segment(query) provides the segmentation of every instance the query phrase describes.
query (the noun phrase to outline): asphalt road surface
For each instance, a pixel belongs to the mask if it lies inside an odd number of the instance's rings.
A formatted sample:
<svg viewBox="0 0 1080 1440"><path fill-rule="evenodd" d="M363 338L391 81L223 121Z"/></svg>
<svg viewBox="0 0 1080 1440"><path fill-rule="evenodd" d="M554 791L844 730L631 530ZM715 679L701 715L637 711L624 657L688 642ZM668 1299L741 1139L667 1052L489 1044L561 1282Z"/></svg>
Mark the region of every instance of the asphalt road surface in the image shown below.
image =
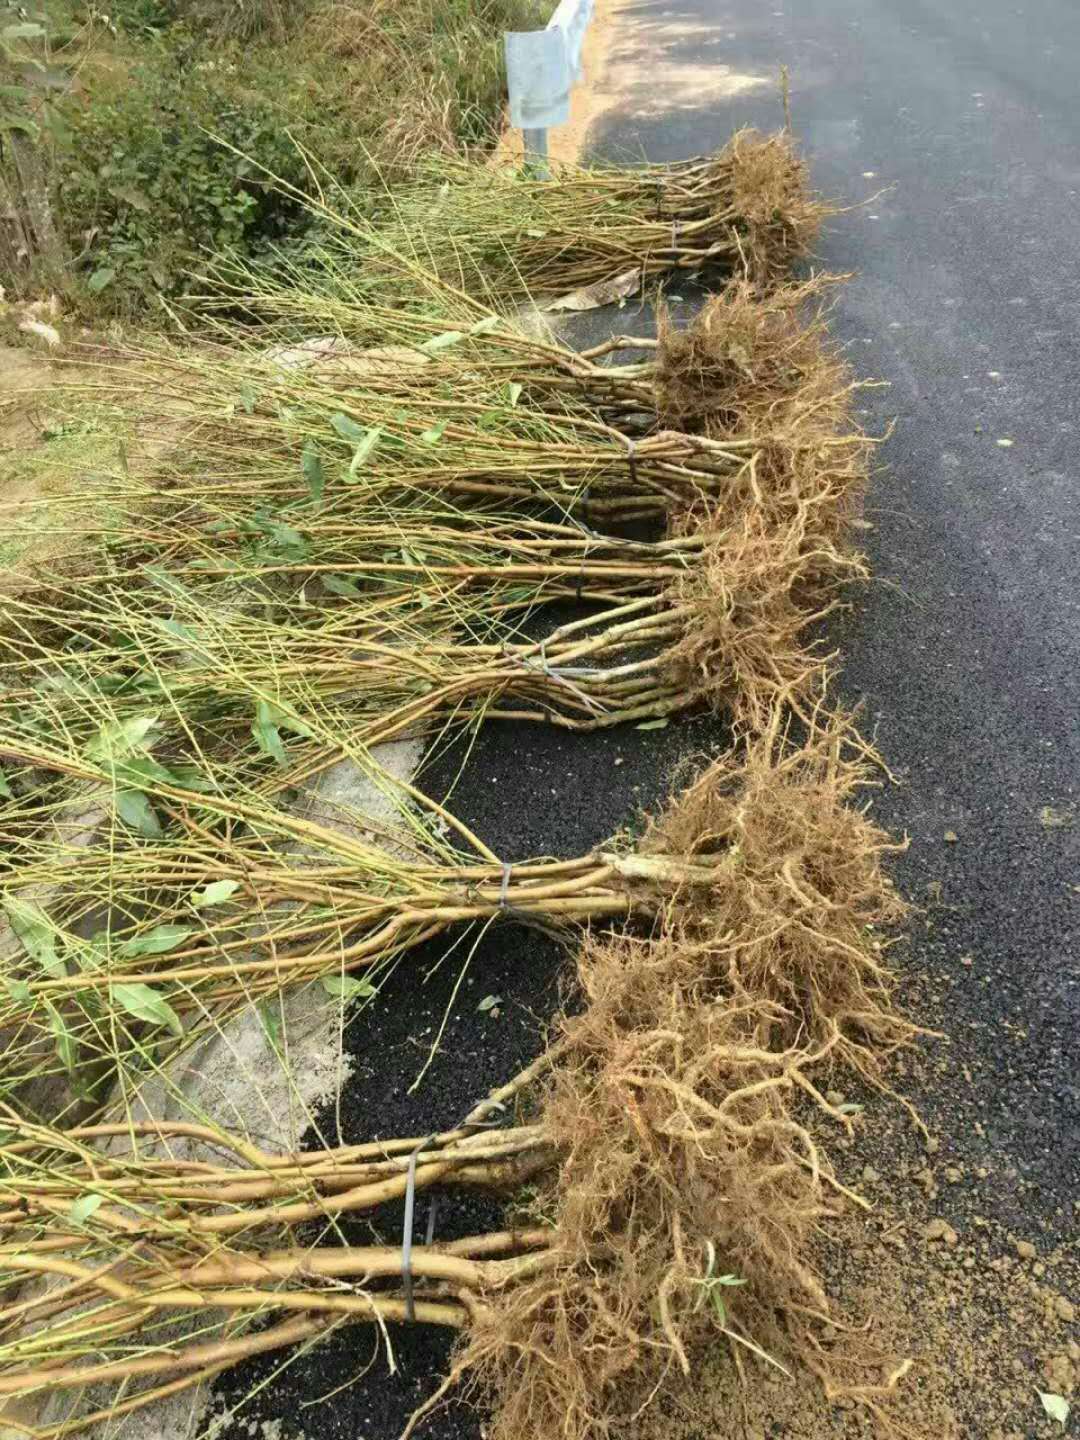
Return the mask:
<svg viewBox="0 0 1080 1440"><path fill-rule="evenodd" d="M1080 53L1080 11L1068 0L1046 0L1031 12L989 0L734 0L639 0L621 9L604 84L610 107L589 136L594 157L666 160L708 151L744 122L772 129L780 122L779 65L791 67L793 116L821 191L849 204L880 196L831 220L819 248L822 267L857 272L841 298L834 322L859 373L890 384L866 397L870 425L897 419L870 496L868 545L876 577L836 636L844 652L842 691L864 714L900 782L877 794L876 816L912 842L896 873L907 895L921 907L902 958L909 1010L949 1034L910 1078L910 1088L943 1149L981 1182L949 1188L939 1209L961 1224L974 1210L1041 1244L1068 1238L1076 1220L1080 905L1080 507L1076 499L1080 125L1075 59ZM680 753L724 742L716 727L697 722L589 737L487 726L454 793L454 809L503 856L581 853L666 792L668 769ZM558 952L542 935L493 930L471 961L469 996L501 995L502 1029L471 1004L460 1006L423 1093L406 1093L423 1054L423 1037L401 1029L349 1032L362 1066L341 1102L346 1138L449 1123L536 1049L540 1024L555 1002ZM282 1418L320 1436L391 1440L446 1358L445 1336L397 1335L399 1375L389 1382L380 1363L325 1403L323 1399L371 1357L352 1332L293 1365L242 1413ZM455 1406L426 1432L443 1439L481 1434L480 1417ZM458 972L445 964L428 985L426 1002L435 1025ZM457 776L457 759L446 756L423 777L440 794ZM266 1371L255 1365L223 1385L220 1399L237 1398ZM648 326L647 315L593 316L583 328ZM447 1210L439 1233L479 1222ZM362 1063L377 1044L378 1067Z"/></svg>
<svg viewBox="0 0 1080 1440"><path fill-rule="evenodd" d="M791 70L793 118L821 192L860 207L831 219L818 249L822 267L853 272L834 321L857 372L889 383L867 399L871 423L897 417L870 495L868 548L877 578L838 637L844 652L842 694L859 701L899 781L874 803L881 820L912 838L898 875L908 896L923 906L905 960L921 1017L946 1029L950 1041L920 1100L947 1145L995 1177L988 1203L1006 1223L1068 1231L1080 1185L1080 807L1080 507L1077 386L1080 368L1080 110L1075 61L1080 52L1080 9L1065 0L1024 7L995 0L681 0L639 0L621 11L607 78L615 103L589 136L594 155L671 160L713 148L742 122L774 129L781 114L776 78L781 63ZM710 73L731 67L719 95Z"/></svg>

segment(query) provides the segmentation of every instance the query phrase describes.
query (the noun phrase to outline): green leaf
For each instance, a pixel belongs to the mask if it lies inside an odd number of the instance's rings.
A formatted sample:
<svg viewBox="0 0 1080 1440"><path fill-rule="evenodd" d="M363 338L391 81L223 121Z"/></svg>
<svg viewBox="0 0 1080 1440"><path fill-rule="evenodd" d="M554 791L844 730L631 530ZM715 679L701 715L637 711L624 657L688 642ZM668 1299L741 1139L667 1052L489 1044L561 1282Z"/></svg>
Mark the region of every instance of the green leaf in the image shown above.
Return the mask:
<svg viewBox="0 0 1080 1440"><path fill-rule="evenodd" d="M99 293L109 286L115 278L116 273L114 269L107 267L102 267L94 271L87 280L87 288L94 294Z"/></svg>
<svg viewBox="0 0 1080 1440"><path fill-rule="evenodd" d="M158 717L154 714L131 717L100 728L98 738L87 747L86 756L94 759L109 758L114 759L144 748Z"/></svg>
<svg viewBox="0 0 1080 1440"><path fill-rule="evenodd" d="M3 982L11 1000L16 1004L29 1006L33 1004L33 996L28 983L24 981L11 979Z"/></svg>
<svg viewBox="0 0 1080 1440"><path fill-rule="evenodd" d="M43 1003L49 1016L50 1028L55 1038L57 1056L70 1075L74 1076L77 1056L77 1046L60 1013L49 1000L45 999Z"/></svg>
<svg viewBox="0 0 1080 1440"><path fill-rule="evenodd" d="M322 587L331 594L353 598L361 597L362 592L357 582L345 576L325 575L321 577Z"/></svg>
<svg viewBox="0 0 1080 1440"><path fill-rule="evenodd" d="M242 407L247 415L253 414L256 402L256 394L253 388L249 383L246 382L240 386L239 396Z"/></svg>
<svg viewBox="0 0 1080 1440"><path fill-rule="evenodd" d="M490 994L482 998L476 1007L478 1011L484 1013L489 1011L501 1004L501 996Z"/></svg>
<svg viewBox="0 0 1080 1440"><path fill-rule="evenodd" d="M267 705L261 701L256 704L256 716L252 723L251 732L261 753L265 754L283 768L287 766L287 757L277 725L269 718Z"/></svg>
<svg viewBox="0 0 1080 1440"><path fill-rule="evenodd" d="M58 955L56 949L56 930L43 910L32 902L13 896L6 896L2 903L12 929L26 951L53 978L63 978L67 972L63 961Z"/></svg>
<svg viewBox="0 0 1080 1440"><path fill-rule="evenodd" d="M349 469L349 476L354 477L359 469L366 463L381 439L383 432L381 427L371 427L366 432L361 440L357 443Z"/></svg>
<svg viewBox="0 0 1080 1440"><path fill-rule="evenodd" d="M314 442L309 439L304 445L301 460L301 468L309 489L312 499L317 503L322 502L325 486L325 479L320 457Z"/></svg>
<svg viewBox="0 0 1080 1440"><path fill-rule="evenodd" d="M69 1212L69 1216L73 1223L81 1226L85 1224L100 1207L104 1198L101 1194L91 1193L79 1197L72 1204Z"/></svg>
<svg viewBox="0 0 1080 1440"><path fill-rule="evenodd" d="M125 824L147 838L154 839L160 838L164 832L161 821L145 793L140 790L119 791L115 798L115 808L118 818Z"/></svg>
<svg viewBox="0 0 1080 1440"><path fill-rule="evenodd" d="M444 420L421 433L420 439L422 443L431 446L436 445L441 439L447 427L448 421Z"/></svg>
<svg viewBox="0 0 1080 1440"><path fill-rule="evenodd" d="M257 1010L261 1023L274 1051L280 1054L282 1050L282 1023L279 999L269 998L259 1003Z"/></svg>
<svg viewBox="0 0 1080 1440"><path fill-rule="evenodd" d="M1070 1405L1063 1395L1039 1391L1039 1397L1045 1411L1052 1419L1056 1420L1064 1427L1067 1423L1070 1412Z"/></svg>
<svg viewBox="0 0 1080 1440"><path fill-rule="evenodd" d="M323 976L320 983L328 995L347 1001L370 998L377 994L375 987L368 981L345 974Z"/></svg>
<svg viewBox="0 0 1080 1440"><path fill-rule="evenodd" d="M189 604L193 602L193 597L190 591L178 580L173 576L157 567L147 566L142 572L144 576L157 586L173 597Z"/></svg>
<svg viewBox="0 0 1080 1440"><path fill-rule="evenodd" d="M167 783L175 783L176 777L167 767L147 756L136 756L118 760L109 767L114 781L141 789L153 781L161 781Z"/></svg>
<svg viewBox="0 0 1080 1440"><path fill-rule="evenodd" d="M143 213L153 213L153 204L146 194L133 185L115 184L108 187L108 193L114 197L122 200L136 209Z"/></svg>
<svg viewBox="0 0 1080 1440"><path fill-rule="evenodd" d="M159 993L147 985L139 983L113 985L111 992L112 998L125 1010L138 1019L167 1027L174 1035L183 1037L183 1026L174 1009Z"/></svg>
<svg viewBox="0 0 1080 1440"><path fill-rule="evenodd" d="M279 551L287 559L306 559L310 548L304 536L294 528L279 522L264 522L262 528L269 538L273 547Z"/></svg>
<svg viewBox="0 0 1080 1440"><path fill-rule="evenodd" d="M489 333L497 328L500 323L500 317L496 315L491 314L474 323L470 328L468 332L469 335L476 335Z"/></svg>
<svg viewBox="0 0 1080 1440"><path fill-rule="evenodd" d="M746 1283L744 1279L732 1274L727 1274L721 1276L711 1277L706 1283L708 1287L708 1297L720 1325L726 1326L727 1322L726 1306L720 1290L725 1286L740 1286Z"/></svg>
<svg viewBox="0 0 1080 1440"><path fill-rule="evenodd" d="M192 904L197 908L201 908L213 906L223 903L231 897L240 887L240 881L225 879L208 885L200 891L195 892L192 898Z"/></svg>
<svg viewBox="0 0 1080 1440"><path fill-rule="evenodd" d="M285 729L306 738L315 738L314 733L307 724L264 699L256 702L256 715L252 727L252 733L261 752L267 755L283 766L287 764L287 756L281 740L280 729Z"/></svg>
<svg viewBox="0 0 1080 1440"><path fill-rule="evenodd" d="M654 720L638 724L635 728L640 731L648 731L657 730L665 728L669 725L669 717L662 717Z"/></svg>
<svg viewBox="0 0 1080 1440"><path fill-rule="evenodd" d="M467 337L465 332L454 330L437 335L422 343L419 348L423 351L432 354L459 343Z"/></svg>
<svg viewBox="0 0 1080 1440"><path fill-rule="evenodd" d="M173 783L179 788L198 793L210 793L215 789L213 784L195 765L183 765L170 768L170 773Z"/></svg>
<svg viewBox="0 0 1080 1440"><path fill-rule="evenodd" d="M14 799L14 794L8 781L2 769L0 769L0 798Z"/></svg>
<svg viewBox="0 0 1080 1440"><path fill-rule="evenodd" d="M268 706L275 723L281 728L296 734L302 737L314 740L318 738L314 730L302 719L274 706Z"/></svg>
<svg viewBox="0 0 1080 1440"><path fill-rule="evenodd" d="M198 643L200 638L195 631L181 622L174 619L157 618L155 622L158 627L170 635L185 642Z"/></svg>
<svg viewBox="0 0 1080 1440"><path fill-rule="evenodd" d="M183 941L191 936L194 932L193 928L172 923L167 923L158 926L147 932L124 941L116 947L115 952L119 957L128 958L165 953L174 949Z"/></svg>
<svg viewBox="0 0 1080 1440"><path fill-rule="evenodd" d="M518 382L511 382L508 386L509 403L512 408L517 406L519 400L523 390L522 384Z"/></svg>
<svg viewBox="0 0 1080 1440"><path fill-rule="evenodd" d="M366 435L366 429L346 415L340 412L333 415L330 420L330 424L341 438L353 444L359 443Z"/></svg>

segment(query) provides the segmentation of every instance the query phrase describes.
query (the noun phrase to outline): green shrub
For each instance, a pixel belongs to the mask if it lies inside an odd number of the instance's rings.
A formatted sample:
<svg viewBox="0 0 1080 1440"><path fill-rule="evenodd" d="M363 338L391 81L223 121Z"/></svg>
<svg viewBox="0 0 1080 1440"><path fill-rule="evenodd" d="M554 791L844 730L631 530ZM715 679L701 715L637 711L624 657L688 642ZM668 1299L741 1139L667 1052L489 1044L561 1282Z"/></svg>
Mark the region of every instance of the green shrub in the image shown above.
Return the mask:
<svg viewBox="0 0 1080 1440"><path fill-rule="evenodd" d="M234 62L204 59L185 63L181 45L156 42L151 55L110 90L99 84L89 102L75 94L65 104L66 137L61 161L62 181L56 206L72 251L92 257L85 284L108 309L135 309L157 293L173 294L183 287L186 275L206 252L235 248L247 250L290 233L301 220L303 208L269 183L260 165L296 186L305 184L304 166L278 107L258 94L242 91Z"/></svg>
<svg viewBox="0 0 1080 1440"><path fill-rule="evenodd" d="M61 123L52 156L54 208L86 307L115 314L133 313L181 291L208 252L235 251L250 257L302 236L311 219L302 202L272 184L266 171L304 192L310 179L296 140L346 186L401 174L426 150L470 148L492 138L504 95L502 31L542 24L554 0L113 0L109 7L110 49L79 69L80 84L54 105Z"/></svg>
<svg viewBox="0 0 1080 1440"><path fill-rule="evenodd" d="M149 32L155 33L165 30L179 18L173 0L113 0L108 8L110 21L119 31L136 36Z"/></svg>

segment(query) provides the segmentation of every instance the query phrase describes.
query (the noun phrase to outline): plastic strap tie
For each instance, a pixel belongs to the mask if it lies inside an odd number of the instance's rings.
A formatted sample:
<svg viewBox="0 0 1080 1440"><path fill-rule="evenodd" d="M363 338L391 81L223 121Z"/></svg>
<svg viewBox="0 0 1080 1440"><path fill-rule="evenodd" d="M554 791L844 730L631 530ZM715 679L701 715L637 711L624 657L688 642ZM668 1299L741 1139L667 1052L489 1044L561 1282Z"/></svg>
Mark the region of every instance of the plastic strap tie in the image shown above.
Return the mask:
<svg viewBox="0 0 1080 1440"><path fill-rule="evenodd" d="M411 1261L413 1222L415 1203L415 1182L416 1162L421 1152L433 1143L435 1136L428 1136L415 1147L409 1156L403 1225L402 1259L401 1270L407 1321L412 1322L415 1318Z"/></svg>
<svg viewBox="0 0 1080 1440"><path fill-rule="evenodd" d="M403 1225L401 1270L407 1322L415 1321L415 1311L411 1263L413 1223L415 1208L415 1176L417 1159L424 1150L434 1143L436 1135L429 1135L419 1142L409 1156ZM461 1124L458 1128L470 1134L482 1129L494 1127L499 1121L483 1118ZM427 1220L425 1245L430 1246L433 1240L437 1210L437 1198L433 1197ZM485 1116L491 1112L505 1112L504 1102L489 1099L472 1109L482 1111ZM504 890L512 867L507 865L504 869Z"/></svg>

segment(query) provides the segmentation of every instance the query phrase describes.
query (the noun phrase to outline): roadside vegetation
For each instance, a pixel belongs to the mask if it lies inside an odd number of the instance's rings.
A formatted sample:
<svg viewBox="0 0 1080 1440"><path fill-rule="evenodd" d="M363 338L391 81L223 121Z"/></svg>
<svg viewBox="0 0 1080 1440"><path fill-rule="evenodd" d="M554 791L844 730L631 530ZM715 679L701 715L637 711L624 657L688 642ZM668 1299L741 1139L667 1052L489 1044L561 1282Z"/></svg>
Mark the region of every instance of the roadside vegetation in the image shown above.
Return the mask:
<svg viewBox="0 0 1080 1440"><path fill-rule="evenodd" d="M210 254L231 251L250 257L300 238L312 220L302 198L318 190L310 155L366 210L424 154L470 155L491 145L500 123L504 94L501 31L544 23L542 0L239 0L119 0L107 6L77 0L5 1L0 7L0 278L9 298L54 290L66 308L92 320L110 316L165 321L164 303L179 295Z"/></svg>

